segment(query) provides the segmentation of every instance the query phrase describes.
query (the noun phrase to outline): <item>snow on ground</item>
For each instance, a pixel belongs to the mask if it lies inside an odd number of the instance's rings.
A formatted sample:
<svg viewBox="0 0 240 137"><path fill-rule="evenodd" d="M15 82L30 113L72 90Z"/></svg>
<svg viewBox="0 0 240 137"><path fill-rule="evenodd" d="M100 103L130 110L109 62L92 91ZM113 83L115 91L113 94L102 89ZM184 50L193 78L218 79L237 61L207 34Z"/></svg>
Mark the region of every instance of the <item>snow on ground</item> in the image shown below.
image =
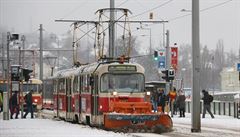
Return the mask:
<svg viewBox="0 0 240 137"><path fill-rule="evenodd" d="M153 134L145 133L147 134L139 133L135 133L133 134L139 137L186 137L240 137L240 119L234 118L233 117L216 115L214 119L211 118L210 115L206 114L206 118L202 119L201 120L201 132L197 133L192 133L191 130L191 114L186 114L186 117L184 118L180 118L176 115L172 118L173 122L173 132L160 134L162 135L160 136L155 135L157 134Z"/></svg>
<svg viewBox="0 0 240 137"><path fill-rule="evenodd" d="M174 114L173 121L174 126L172 132L166 133L160 134L162 135L151 133L126 133L128 134L120 133L115 133L110 131L106 131L99 129L77 124L74 124L62 121L58 121L50 119L29 119L31 118L24 119L2 120L2 112L0 115L0 137L240 137L240 120L232 117L215 115L215 119L211 119L207 114L205 119L201 119L201 132L197 133L191 133L191 114L186 114L186 118L180 118Z"/></svg>
<svg viewBox="0 0 240 137"><path fill-rule="evenodd" d="M82 125L69 123L64 121L57 121L50 119L30 119L29 117L26 119L20 119L2 120L2 116L0 116L0 137L127 137L131 136L128 134L109 132L111 131L106 131L95 128L90 128L92 127Z"/></svg>

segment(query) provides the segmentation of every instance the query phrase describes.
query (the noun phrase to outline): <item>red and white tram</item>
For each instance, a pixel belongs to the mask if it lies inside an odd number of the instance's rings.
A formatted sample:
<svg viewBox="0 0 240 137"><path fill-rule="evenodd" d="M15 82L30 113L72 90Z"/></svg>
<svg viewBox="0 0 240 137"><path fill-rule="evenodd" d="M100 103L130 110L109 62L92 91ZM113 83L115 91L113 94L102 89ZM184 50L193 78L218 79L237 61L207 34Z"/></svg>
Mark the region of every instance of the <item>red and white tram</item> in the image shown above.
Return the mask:
<svg viewBox="0 0 240 137"><path fill-rule="evenodd" d="M172 122L170 116L163 114L152 114L151 109L151 104L145 101L146 94L144 90L144 84L145 80L144 75L144 69L141 65L133 63L111 62L102 62L100 63L95 63L57 72L51 79L54 86L53 89L54 111L55 116L66 120L96 126L102 126L108 128L116 128L132 124L143 126L151 126L160 122L164 121L162 124L167 127L172 127Z"/></svg>

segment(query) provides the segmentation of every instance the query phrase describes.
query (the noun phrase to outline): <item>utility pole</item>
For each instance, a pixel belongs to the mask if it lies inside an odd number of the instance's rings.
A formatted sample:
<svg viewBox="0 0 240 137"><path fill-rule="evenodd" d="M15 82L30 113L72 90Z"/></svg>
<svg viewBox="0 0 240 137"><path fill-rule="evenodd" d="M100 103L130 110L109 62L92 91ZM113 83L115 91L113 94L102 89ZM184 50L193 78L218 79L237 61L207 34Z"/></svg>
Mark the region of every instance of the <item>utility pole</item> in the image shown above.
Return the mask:
<svg viewBox="0 0 240 137"><path fill-rule="evenodd" d="M9 89L10 81L9 72L10 64L9 49L10 42L11 38L11 36L10 32L7 32L7 70L6 74L7 82L6 86L7 88L6 87L7 91L4 93L3 97L4 95L3 100L4 100L3 103L3 111L4 109L3 114L3 120L9 120L9 99L10 87Z"/></svg>
<svg viewBox="0 0 240 137"><path fill-rule="evenodd" d="M152 35L151 28L149 28L150 34L150 54L149 55L153 54L152 53Z"/></svg>
<svg viewBox="0 0 240 137"><path fill-rule="evenodd" d="M5 72L5 65L4 60L5 62L5 56L4 43L4 33L2 33L2 75L5 79L6 78L5 75L6 77Z"/></svg>
<svg viewBox="0 0 240 137"><path fill-rule="evenodd" d="M165 31L165 23L163 21L163 48L165 48L165 34L166 36Z"/></svg>
<svg viewBox="0 0 240 137"><path fill-rule="evenodd" d="M167 30L166 35L167 40L166 41L166 69L169 69L170 67L170 45L169 42L170 44L169 40L170 42L169 37L169 30Z"/></svg>
<svg viewBox="0 0 240 137"><path fill-rule="evenodd" d="M21 65L21 47L20 46L18 47L19 51L19 63L17 64Z"/></svg>
<svg viewBox="0 0 240 137"><path fill-rule="evenodd" d="M23 50L22 57L22 66L24 69L24 65L25 63L24 64L25 59L24 61L25 55L25 50L24 52L25 48L25 36L23 34L21 38L23 48L22 46L22 49Z"/></svg>
<svg viewBox="0 0 240 137"><path fill-rule="evenodd" d="M110 0L110 15L109 30L109 56L110 58L114 58L114 53L115 37L115 17L114 13L115 14L114 12L115 4L114 0Z"/></svg>
<svg viewBox="0 0 240 137"><path fill-rule="evenodd" d="M166 35L166 70L169 70L171 65L170 56L171 52L170 54L170 41L169 36L170 38L169 30L167 30ZM170 83L168 81L166 84L166 91L167 95L172 89L173 91L172 87L173 83L172 85L172 79ZM173 103L172 102L168 103L170 104L171 110L171 117L173 117Z"/></svg>
<svg viewBox="0 0 240 137"><path fill-rule="evenodd" d="M40 60L39 65L40 63L39 67L40 65L40 75L39 76L40 80L43 80L43 37L42 30L43 32L42 24L40 24L40 30L39 28L40 32L40 42L39 40L40 45L39 43L40 49Z"/></svg>
<svg viewBox="0 0 240 137"><path fill-rule="evenodd" d="M192 108L191 118L192 122L191 120L192 127L191 128L191 132L200 132L201 130L200 110L199 107L200 109L200 52L199 47L200 43L199 38L200 37L199 32L199 0L192 0L192 59L192 65L193 75L192 98L191 103L192 101L191 110Z"/></svg>
<svg viewBox="0 0 240 137"><path fill-rule="evenodd" d="M24 63L24 59L22 60L21 61L22 52L21 47L19 47L19 67L25 68L22 66L21 67L22 63L23 61ZM21 118L23 118L23 109L24 111L23 106L23 99L22 98L18 97L20 98L19 101L21 112ZM19 96L21 95L23 98L23 93L22 88L23 90L22 86L23 88L23 84L22 80L20 81L19 82ZM20 75L20 78L22 78L22 72Z"/></svg>

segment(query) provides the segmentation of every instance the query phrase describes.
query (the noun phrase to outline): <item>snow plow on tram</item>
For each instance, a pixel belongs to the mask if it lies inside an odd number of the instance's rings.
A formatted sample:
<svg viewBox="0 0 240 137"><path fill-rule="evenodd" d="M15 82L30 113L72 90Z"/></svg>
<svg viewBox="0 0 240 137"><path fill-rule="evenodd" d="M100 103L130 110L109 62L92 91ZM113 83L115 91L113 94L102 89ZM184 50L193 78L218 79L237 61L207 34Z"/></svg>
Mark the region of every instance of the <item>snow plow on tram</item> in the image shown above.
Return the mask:
<svg viewBox="0 0 240 137"><path fill-rule="evenodd" d="M92 126L100 127L107 130L126 132L166 132L171 131L173 124L171 119L168 114L159 112L157 113L152 112L152 105L149 99L150 98L150 94L144 90L145 86L144 69L141 65L134 63L115 61L99 62L57 72L51 79L53 84L53 88L54 115L58 118L73 122L86 124Z"/></svg>

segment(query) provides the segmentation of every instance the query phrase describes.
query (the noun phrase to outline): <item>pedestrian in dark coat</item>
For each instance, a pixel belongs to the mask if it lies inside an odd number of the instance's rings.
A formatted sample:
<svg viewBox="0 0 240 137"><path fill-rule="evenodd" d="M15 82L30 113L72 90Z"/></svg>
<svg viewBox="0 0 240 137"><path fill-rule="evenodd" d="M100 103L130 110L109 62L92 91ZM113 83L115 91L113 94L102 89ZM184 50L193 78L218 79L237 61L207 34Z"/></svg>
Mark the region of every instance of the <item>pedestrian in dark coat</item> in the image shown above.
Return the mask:
<svg viewBox="0 0 240 137"><path fill-rule="evenodd" d="M206 111L208 111L208 113L212 116L210 117L214 118L214 116L211 111L211 105L210 105L212 101L210 96L206 90L202 90L203 96L202 101L203 99L203 105L204 103L203 107L203 111L202 118L205 118Z"/></svg>
<svg viewBox="0 0 240 137"><path fill-rule="evenodd" d="M179 95L177 99L177 103L179 108L180 113L180 117L185 117L185 104L186 106L185 102L186 98L182 91L181 92L180 90Z"/></svg>
<svg viewBox="0 0 240 137"><path fill-rule="evenodd" d="M154 112L157 112L158 106L158 101L159 95L157 91L153 91L152 100L152 101Z"/></svg>
<svg viewBox="0 0 240 137"><path fill-rule="evenodd" d="M33 110L32 97L32 91L33 93L32 89L28 94L26 94L24 98L27 106L27 110L23 117L23 118L27 118L26 117L30 111L31 115L31 118L33 118Z"/></svg>
<svg viewBox="0 0 240 137"><path fill-rule="evenodd" d="M17 98L17 92L14 92L14 93L10 99L9 98L9 102L10 114L11 112L10 118L13 119L14 112L15 114L16 112L15 119L18 119L19 110L19 106Z"/></svg>
<svg viewBox="0 0 240 137"><path fill-rule="evenodd" d="M161 89L159 95L159 106L161 106L163 114L165 111L165 106L166 102L165 104L166 98L166 94L165 96L164 91L165 90Z"/></svg>

